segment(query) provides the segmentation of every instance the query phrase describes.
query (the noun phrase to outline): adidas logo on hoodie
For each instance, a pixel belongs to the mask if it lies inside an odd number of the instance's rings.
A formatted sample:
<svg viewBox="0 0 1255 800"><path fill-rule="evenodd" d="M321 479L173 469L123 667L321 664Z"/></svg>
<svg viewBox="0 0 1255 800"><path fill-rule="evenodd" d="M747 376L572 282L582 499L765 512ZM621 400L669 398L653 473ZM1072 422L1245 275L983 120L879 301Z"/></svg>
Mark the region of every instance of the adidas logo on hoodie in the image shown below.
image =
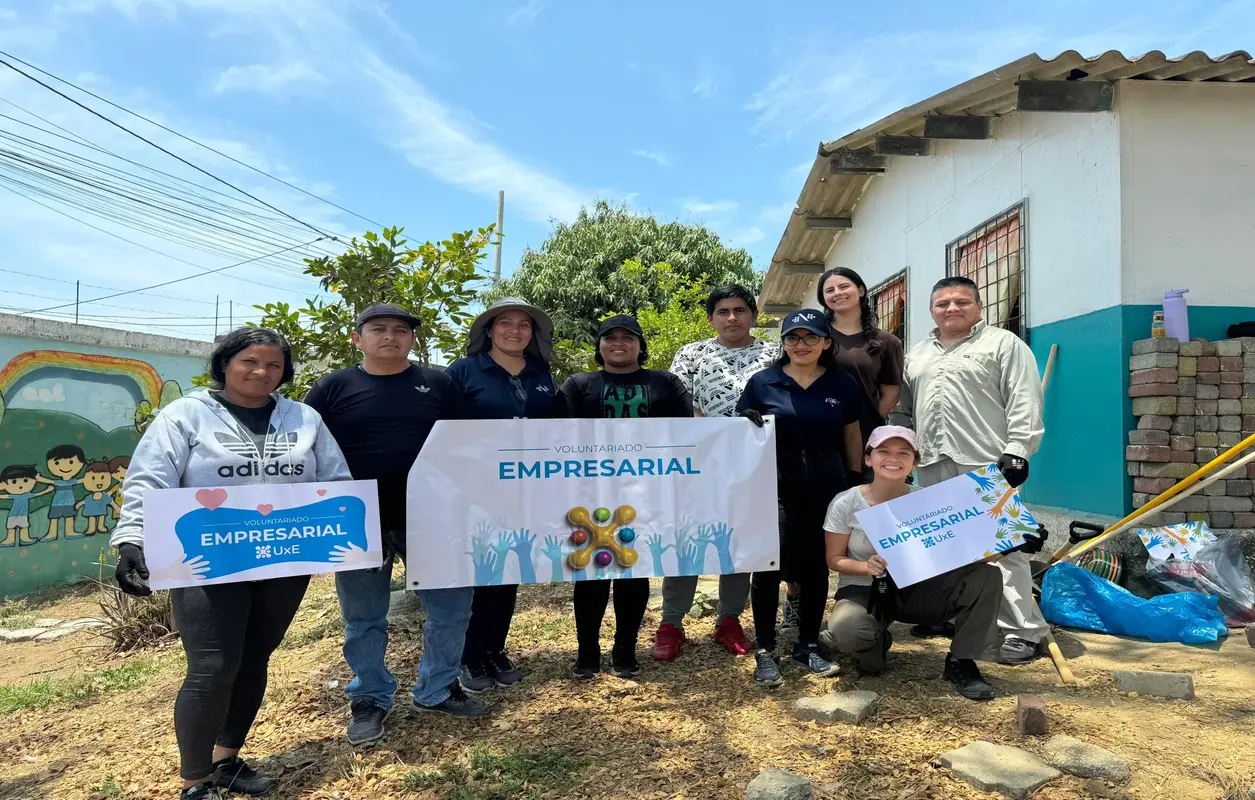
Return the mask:
<svg viewBox="0 0 1255 800"><path fill-rule="evenodd" d="M293 463L287 458L296 445L298 436L295 431L276 436L273 426L266 441L266 453L264 458L257 459L257 448L253 441L231 432L215 432L214 437L222 448L234 455L245 458L242 463L220 465L216 471L221 478L252 478L266 476L296 477L303 475L305 467L303 463Z"/></svg>

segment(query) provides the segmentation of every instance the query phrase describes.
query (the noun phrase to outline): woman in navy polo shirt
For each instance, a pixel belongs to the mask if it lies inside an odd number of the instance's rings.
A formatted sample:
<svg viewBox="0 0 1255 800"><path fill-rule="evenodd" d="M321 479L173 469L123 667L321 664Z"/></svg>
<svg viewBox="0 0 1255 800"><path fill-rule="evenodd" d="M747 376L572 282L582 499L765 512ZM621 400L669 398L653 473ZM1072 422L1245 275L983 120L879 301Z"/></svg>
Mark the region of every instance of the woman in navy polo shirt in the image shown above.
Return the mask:
<svg viewBox="0 0 1255 800"><path fill-rule="evenodd" d="M753 573L751 600L757 642L755 683L772 688L784 682L774 652L781 579L800 585L798 640L792 658L802 669L825 678L837 674L839 667L821 656L818 643L827 596L828 581L823 524L827 506L834 496L857 480L862 448L860 421L863 409L862 392L855 378L835 362L829 324L822 312L806 309L790 313L782 323L783 354L774 366L752 375L737 405L738 412L761 426L763 415L775 416L780 522L780 570Z"/></svg>
<svg viewBox="0 0 1255 800"><path fill-rule="evenodd" d="M467 356L452 363L446 372L463 394L467 419L565 418L566 404L560 396L548 365L552 355L553 324L547 314L517 298L505 298L495 303L472 323ZM460 682L467 693L479 693L520 682L523 675L506 654L505 645L516 602L518 585L476 586L463 652Z"/></svg>

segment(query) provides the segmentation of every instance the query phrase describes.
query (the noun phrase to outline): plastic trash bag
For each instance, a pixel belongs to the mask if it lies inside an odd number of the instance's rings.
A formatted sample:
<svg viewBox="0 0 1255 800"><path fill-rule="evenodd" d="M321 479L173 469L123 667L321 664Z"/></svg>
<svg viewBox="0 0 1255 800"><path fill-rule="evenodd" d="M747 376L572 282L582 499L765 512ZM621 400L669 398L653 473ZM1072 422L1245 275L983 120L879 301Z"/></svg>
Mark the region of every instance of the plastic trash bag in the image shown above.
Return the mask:
<svg viewBox="0 0 1255 800"><path fill-rule="evenodd" d="M1053 567L1044 574L1040 605L1046 619L1053 624L1114 634L1145 638L1153 641L1197 644L1213 642L1227 635L1227 624L1219 610L1217 597L1191 592L1168 594L1147 600L1136 596L1124 589L1080 567L1064 562Z"/></svg>
<svg viewBox="0 0 1255 800"><path fill-rule="evenodd" d="M1231 627L1244 627L1255 622L1255 583L1236 536L1221 536L1189 554L1189 558L1147 558L1147 575L1157 585L1170 592L1192 592L1216 596L1219 600L1219 609Z"/></svg>

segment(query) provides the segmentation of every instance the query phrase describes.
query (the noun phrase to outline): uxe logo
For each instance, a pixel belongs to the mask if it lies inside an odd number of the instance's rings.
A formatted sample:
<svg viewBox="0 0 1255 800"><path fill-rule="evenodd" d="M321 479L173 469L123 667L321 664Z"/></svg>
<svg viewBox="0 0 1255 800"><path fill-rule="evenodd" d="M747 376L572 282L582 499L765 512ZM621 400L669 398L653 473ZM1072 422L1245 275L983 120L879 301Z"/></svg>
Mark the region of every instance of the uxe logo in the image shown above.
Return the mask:
<svg viewBox="0 0 1255 800"><path fill-rule="evenodd" d="M243 457L241 463L221 465L216 472L223 478L247 478L284 476L289 477L303 475L304 465L300 463L293 463L286 458L296 446L297 432L290 432L278 436L272 427L265 443L265 453L262 457L253 441L230 432L215 432L216 441L226 450L234 455Z"/></svg>

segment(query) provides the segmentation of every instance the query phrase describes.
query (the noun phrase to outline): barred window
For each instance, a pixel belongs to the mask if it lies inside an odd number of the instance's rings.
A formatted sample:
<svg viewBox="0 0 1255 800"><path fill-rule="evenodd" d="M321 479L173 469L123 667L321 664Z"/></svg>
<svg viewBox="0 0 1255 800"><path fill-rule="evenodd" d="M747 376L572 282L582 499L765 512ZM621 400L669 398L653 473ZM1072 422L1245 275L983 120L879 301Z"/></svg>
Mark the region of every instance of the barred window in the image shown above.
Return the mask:
<svg viewBox="0 0 1255 800"><path fill-rule="evenodd" d="M1021 202L947 245L947 277L966 277L976 282L983 304L983 319L989 325L1004 328L1023 338L1027 338L1026 297L1026 205Z"/></svg>
<svg viewBox="0 0 1255 800"><path fill-rule="evenodd" d="M904 270L869 290L868 295L870 304L877 321L877 327L893 334L902 342L906 344L906 302L907 298L906 271Z"/></svg>

